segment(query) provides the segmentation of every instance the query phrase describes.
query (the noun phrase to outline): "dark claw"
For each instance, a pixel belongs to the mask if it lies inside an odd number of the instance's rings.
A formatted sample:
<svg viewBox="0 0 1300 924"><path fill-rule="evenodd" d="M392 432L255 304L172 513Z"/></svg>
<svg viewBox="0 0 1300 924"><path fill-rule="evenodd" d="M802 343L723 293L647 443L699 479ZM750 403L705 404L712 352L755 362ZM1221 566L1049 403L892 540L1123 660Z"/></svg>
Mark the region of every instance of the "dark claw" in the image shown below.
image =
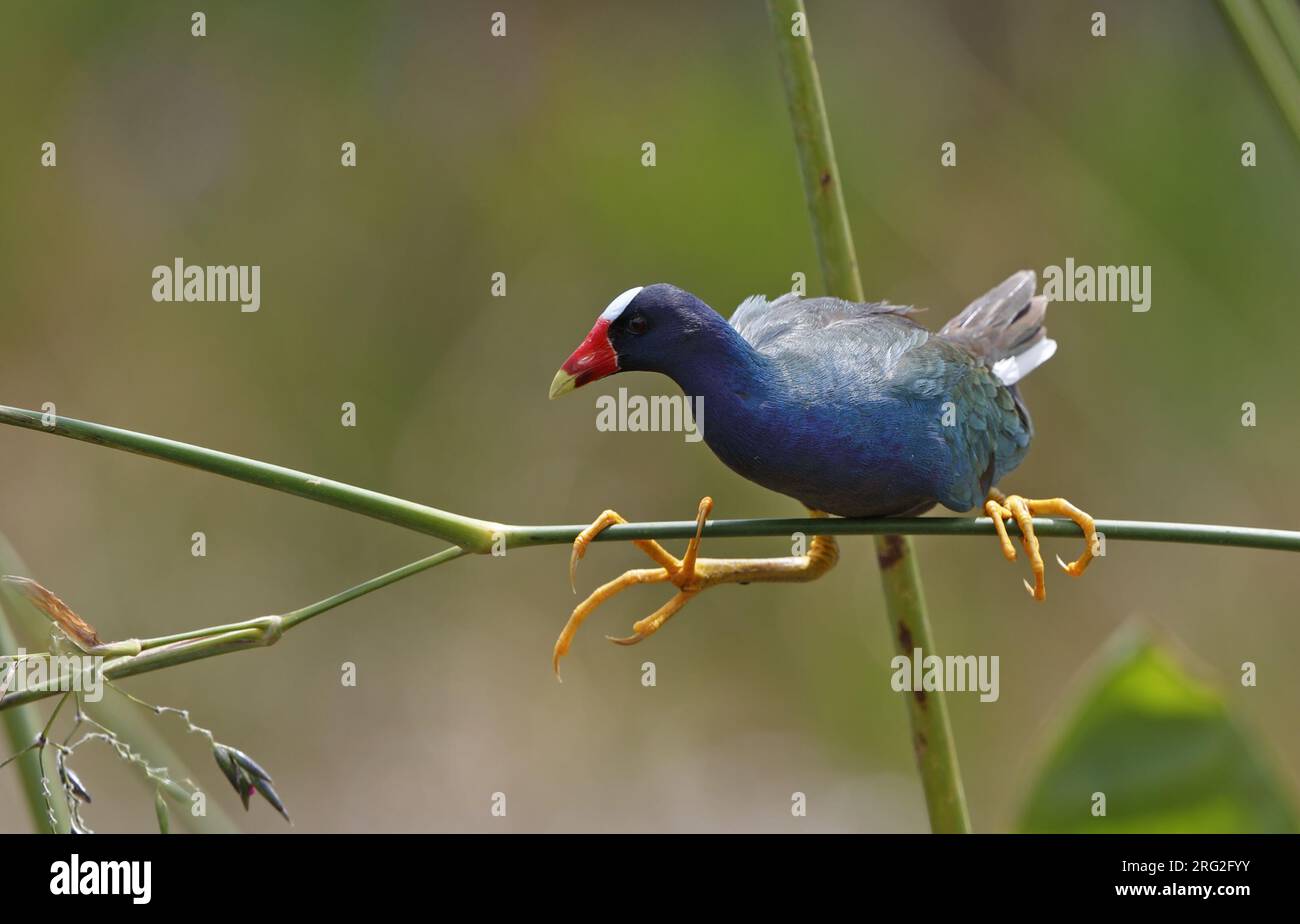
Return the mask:
<svg viewBox="0 0 1300 924"><path fill-rule="evenodd" d="M642 641L647 636L638 635L634 635L623 638L606 635L607 640L615 644L623 646L628 646L636 644Z"/></svg>

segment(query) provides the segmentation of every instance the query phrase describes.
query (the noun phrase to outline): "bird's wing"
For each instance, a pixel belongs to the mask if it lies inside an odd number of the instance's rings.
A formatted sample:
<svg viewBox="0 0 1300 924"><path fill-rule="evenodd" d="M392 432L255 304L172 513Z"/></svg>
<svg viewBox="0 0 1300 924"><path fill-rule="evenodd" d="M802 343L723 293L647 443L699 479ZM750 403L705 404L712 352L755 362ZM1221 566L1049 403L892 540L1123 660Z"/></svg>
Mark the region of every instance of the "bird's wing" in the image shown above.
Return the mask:
<svg viewBox="0 0 1300 924"><path fill-rule="evenodd" d="M756 350L769 355L791 351L803 352L803 346L812 341L825 341L824 333L833 333L834 339L847 342L886 338L891 330L909 338L915 330L929 335L923 328L906 318L914 309L885 303L857 303L829 297L807 298L788 293L771 301L760 295L751 296L740 304L730 319L731 326Z"/></svg>
<svg viewBox="0 0 1300 924"><path fill-rule="evenodd" d="M745 300L733 315L731 325L758 351L777 360L805 394L816 400L834 402L851 393L856 401L884 402L896 409L906 407L926 421L931 438L945 445L947 495L940 499L953 510L965 510L982 502L990 486L1024 457L1032 432L1028 417L1013 391L1001 382L989 358L962 339L935 335L909 318L910 309L884 303L858 304L830 298L802 299L790 294L772 302L756 297Z"/></svg>
<svg viewBox="0 0 1300 924"><path fill-rule="evenodd" d="M995 367L963 345L938 336L934 336L904 352L894 367L883 392L916 411L930 439L945 446L943 472L938 497L944 505L957 512L980 506L993 486L1021 463L1033 437L1032 421L1014 386L1004 385Z"/></svg>

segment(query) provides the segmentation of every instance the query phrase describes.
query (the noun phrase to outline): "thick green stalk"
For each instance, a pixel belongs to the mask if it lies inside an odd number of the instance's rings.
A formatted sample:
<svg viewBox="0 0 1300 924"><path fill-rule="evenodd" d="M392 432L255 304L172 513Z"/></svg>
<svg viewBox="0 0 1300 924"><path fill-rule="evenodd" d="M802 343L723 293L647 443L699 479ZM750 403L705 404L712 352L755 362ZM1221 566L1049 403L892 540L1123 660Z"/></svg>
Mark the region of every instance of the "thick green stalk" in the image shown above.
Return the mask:
<svg viewBox="0 0 1300 924"><path fill-rule="evenodd" d="M1300 19L1295 12L1294 5L1271 0L1264 5L1277 31L1270 27L1269 19L1256 0L1220 0L1221 8L1238 33L1249 55L1254 61L1298 143L1300 143Z"/></svg>
<svg viewBox="0 0 1300 924"><path fill-rule="evenodd" d="M800 166L806 200L809 208L822 275L828 294L862 302L863 292L854 245L821 87L819 73L814 59L806 12L802 0L771 0L769 8ZM796 27L803 29L801 35L795 35Z"/></svg>
<svg viewBox="0 0 1300 924"><path fill-rule="evenodd" d="M278 466L168 439L64 417L47 417L37 412L0 405L0 422L114 448L206 471L324 503L440 538L473 552L487 552L500 525L440 510L410 501Z"/></svg>
<svg viewBox="0 0 1300 924"><path fill-rule="evenodd" d="M828 294L859 302L865 300L818 72L814 58L807 15L802 0L769 0L769 8L817 249ZM971 828L944 696L939 692L921 693L907 697L914 744L932 829L936 833L967 833ZM876 548L893 641L899 653L911 657L914 647L935 655L915 552L910 541L902 535L888 534L877 537Z"/></svg>

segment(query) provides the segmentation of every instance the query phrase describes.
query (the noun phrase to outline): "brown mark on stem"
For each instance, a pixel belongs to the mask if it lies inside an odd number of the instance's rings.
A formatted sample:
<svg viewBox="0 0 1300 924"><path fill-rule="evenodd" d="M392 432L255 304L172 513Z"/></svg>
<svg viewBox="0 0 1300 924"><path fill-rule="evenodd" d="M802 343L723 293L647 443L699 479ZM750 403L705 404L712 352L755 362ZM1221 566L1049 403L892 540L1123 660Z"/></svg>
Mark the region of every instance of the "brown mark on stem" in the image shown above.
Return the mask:
<svg viewBox="0 0 1300 924"><path fill-rule="evenodd" d="M903 537L896 535L886 535L882 541L881 547L877 552L879 565L882 570L887 570L895 566L902 558L904 554L904 542Z"/></svg>
<svg viewBox="0 0 1300 924"><path fill-rule="evenodd" d="M911 656L913 652L913 637L908 624L904 621L900 621L898 628L898 640L900 652L906 656ZM927 705L926 691L919 687L912 692L919 708L925 709Z"/></svg>

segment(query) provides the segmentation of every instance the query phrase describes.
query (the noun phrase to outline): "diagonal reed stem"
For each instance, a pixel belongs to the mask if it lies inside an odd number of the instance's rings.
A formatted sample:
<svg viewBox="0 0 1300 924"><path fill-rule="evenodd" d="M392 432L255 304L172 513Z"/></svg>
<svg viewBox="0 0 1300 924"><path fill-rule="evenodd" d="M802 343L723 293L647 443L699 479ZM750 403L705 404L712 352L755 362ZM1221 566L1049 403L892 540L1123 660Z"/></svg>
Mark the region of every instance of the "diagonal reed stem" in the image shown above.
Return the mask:
<svg viewBox="0 0 1300 924"><path fill-rule="evenodd" d="M1300 14L1296 11L1295 0L1265 0L1263 6L1256 0L1220 0L1220 7L1237 32L1248 54L1256 65L1297 142L1300 143Z"/></svg>
<svg viewBox="0 0 1300 924"><path fill-rule="evenodd" d="M803 0L769 0L769 13L777 47L812 226L826 288L831 295L858 302L865 300L816 63ZM933 832L937 833L968 833L971 827L944 695L936 691L907 697L915 752ZM877 536L876 547L892 638L899 653L911 657L915 647L929 654L937 653L932 640L916 555L910 539L896 533Z"/></svg>
<svg viewBox="0 0 1300 924"><path fill-rule="evenodd" d="M473 552L485 552L490 549L499 524L467 517L279 466L163 438L84 421L0 405L0 424L6 424L106 446L206 471L317 501L437 537Z"/></svg>

